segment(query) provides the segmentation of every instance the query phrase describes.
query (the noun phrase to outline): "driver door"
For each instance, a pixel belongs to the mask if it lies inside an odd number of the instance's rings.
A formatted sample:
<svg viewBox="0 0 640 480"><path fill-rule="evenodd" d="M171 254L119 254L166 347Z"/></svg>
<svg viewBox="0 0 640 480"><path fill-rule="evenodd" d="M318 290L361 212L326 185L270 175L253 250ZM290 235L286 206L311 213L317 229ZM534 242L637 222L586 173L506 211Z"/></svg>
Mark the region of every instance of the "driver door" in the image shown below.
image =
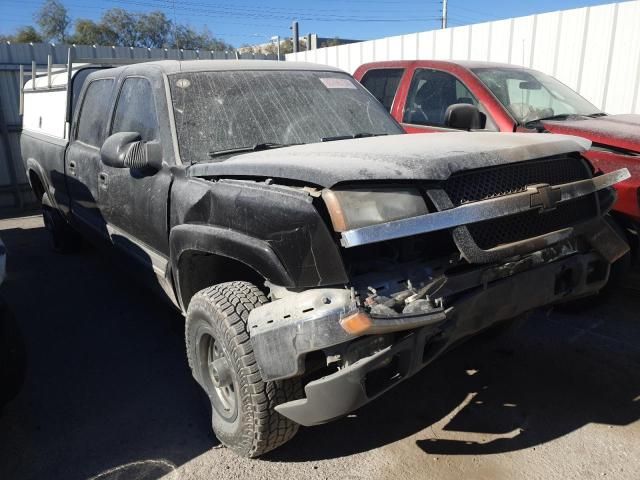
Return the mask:
<svg viewBox="0 0 640 480"><path fill-rule="evenodd" d="M466 86L452 74L440 70L420 68L415 70L406 99L401 125L409 133L423 133L443 131L458 131L445 125L445 112L450 105L461 103L465 103L478 106L478 102Z"/></svg>
<svg viewBox="0 0 640 480"><path fill-rule="evenodd" d="M163 275L167 265L168 251L168 235L167 214L169 190L171 182L171 173L168 165L173 161L163 148L163 167L158 171L148 168L116 168L100 163L98 197L99 208L106 221L109 234L114 245L134 259L153 269L157 275ZM124 77L119 83L116 102L109 132L110 135L121 132L137 132L144 142L161 142L161 132L158 112L166 112L166 103L163 96L156 93L165 91L161 80L135 75Z"/></svg>

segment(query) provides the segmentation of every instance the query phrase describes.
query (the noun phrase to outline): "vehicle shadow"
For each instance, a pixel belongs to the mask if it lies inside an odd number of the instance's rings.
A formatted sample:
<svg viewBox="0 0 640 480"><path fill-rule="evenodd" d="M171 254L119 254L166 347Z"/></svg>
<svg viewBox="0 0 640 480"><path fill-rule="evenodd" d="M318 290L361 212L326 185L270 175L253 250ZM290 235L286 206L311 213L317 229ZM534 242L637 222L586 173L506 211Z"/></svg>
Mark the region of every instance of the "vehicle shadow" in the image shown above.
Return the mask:
<svg viewBox="0 0 640 480"><path fill-rule="evenodd" d="M495 340L480 335L427 367L423 371L349 417L334 423L302 430L291 443L266 457L275 461L306 461L340 457L369 450L415 435L417 446L429 455L480 455L514 451L542 444L566 435L590 423L626 426L640 419L640 323L637 318L640 302L637 295L622 293L591 311L587 322L581 315L535 314L522 330Z"/></svg>
<svg viewBox="0 0 640 480"><path fill-rule="evenodd" d="M183 320L180 314L143 288L137 279L121 269L122 262L105 251L87 249L75 255L49 254L46 232L40 228L7 228L0 233L8 249L8 278L2 290L24 333L29 362L23 391L4 409L0 422L0 478L128 479L155 480L219 445L210 428L210 406L189 372L183 344ZM523 330L507 339L478 338L467 343L349 417L329 424L301 430L290 443L262 458L272 462L303 462L349 456L409 438L428 455L488 454L513 451L549 442L592 422L625 426L640 419L640 326L637 320L640 298L622 293L585 315L536 314Z"/></svg>
<svg viewBox="0 0 640 480"><path fill-rule="evenodd" d="M50 254L46 230L40 228L11 228L0 231L8 251L8 277L1 290L24 334L27 354L27 370L22 392L3 409L0 421L0 478L129 479L141 480L158 478L218 444L209 427L210 410L206 399L191 376L184 351L183 320L180 314L142 286L141 280L122 269L123 261L106 250L87 248L75 255Z"/></svg>

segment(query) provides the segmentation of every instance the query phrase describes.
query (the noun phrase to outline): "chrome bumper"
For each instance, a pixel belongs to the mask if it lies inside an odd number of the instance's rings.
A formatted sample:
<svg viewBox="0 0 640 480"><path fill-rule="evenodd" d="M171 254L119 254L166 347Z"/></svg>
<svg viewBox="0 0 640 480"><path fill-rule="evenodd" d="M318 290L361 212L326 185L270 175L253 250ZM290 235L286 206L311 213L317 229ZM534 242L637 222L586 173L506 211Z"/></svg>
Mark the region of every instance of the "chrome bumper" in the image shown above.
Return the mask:
<svg viewBox="0 0 640 480"><path fill-rule="evenodd" d="M530 185L525 192L498 197L466 204L446 210L346 231L342 233L341 244L346 248L432 232L512 215L533 210L543 211L555 208L556 205L597 192L629 178L631 173L624 168L593 178L554 186L546 185Z"/></svg>

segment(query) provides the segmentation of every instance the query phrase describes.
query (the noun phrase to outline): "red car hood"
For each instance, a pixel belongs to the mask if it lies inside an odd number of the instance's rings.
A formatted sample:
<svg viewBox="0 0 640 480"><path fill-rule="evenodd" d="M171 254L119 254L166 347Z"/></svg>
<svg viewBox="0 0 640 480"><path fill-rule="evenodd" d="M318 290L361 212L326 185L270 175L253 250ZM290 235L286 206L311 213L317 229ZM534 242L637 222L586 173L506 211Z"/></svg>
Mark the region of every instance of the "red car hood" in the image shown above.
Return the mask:
<svg viewBox="0 0 640 480"><path fill-rule="evenodd" d="M625 114L621 115L612 115L595 118L590 118L581 120L547 121L543 122L545 129L553 133L557 133L573 135L583 137L592 141L593 143L618 148L640 153L640 115L636 114Z"/></svg>

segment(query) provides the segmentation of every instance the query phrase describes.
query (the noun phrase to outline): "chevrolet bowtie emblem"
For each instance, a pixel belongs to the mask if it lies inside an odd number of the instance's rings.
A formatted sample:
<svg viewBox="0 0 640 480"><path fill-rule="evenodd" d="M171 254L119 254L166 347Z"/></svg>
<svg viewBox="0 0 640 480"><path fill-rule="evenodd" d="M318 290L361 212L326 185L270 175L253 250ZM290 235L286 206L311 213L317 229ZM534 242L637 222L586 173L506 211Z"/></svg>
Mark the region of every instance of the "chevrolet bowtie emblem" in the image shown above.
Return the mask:
<svg viewBox="0 0 640 480"><path fill-rule="evenodd" d="M554 188L547 184L542 184L538 185L532 185L527 188L534 191L530 196L530 202L531 208L539 208L541 212L554 210L561 199L561 190L558 188Z"/></svg>

